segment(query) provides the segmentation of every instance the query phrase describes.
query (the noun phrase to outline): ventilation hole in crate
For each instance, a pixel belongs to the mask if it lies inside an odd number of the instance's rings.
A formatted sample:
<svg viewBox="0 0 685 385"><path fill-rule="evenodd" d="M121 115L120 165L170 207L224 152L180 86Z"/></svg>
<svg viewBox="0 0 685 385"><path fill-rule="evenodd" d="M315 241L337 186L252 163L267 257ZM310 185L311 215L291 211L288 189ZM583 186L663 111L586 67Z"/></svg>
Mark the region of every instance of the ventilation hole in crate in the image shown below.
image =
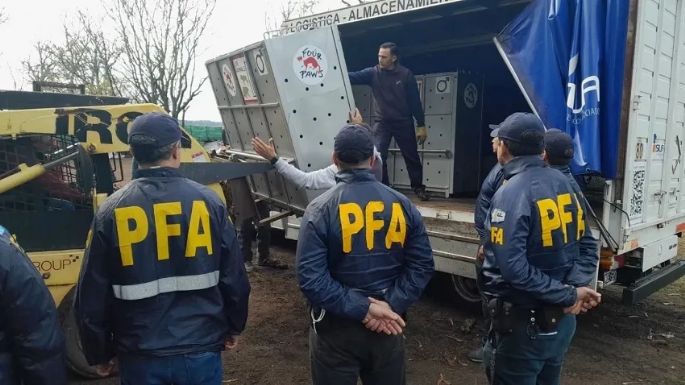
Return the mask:
<svg viewBox="0 0 685 385"><path fill-rule="evenodd" d="M319 141L321 142L319 142L320 146L323 146L323 142Z"/></svg>
<svg viewBox="0 0 685 385"><path fill-rule="evenodd" d="M439 174L441 174L441 171L436 172Z"/></svg>
<svg viewBox="0 0 685 385"><path fill-rule="evenodd" d="M299 136L302 140L303 136L301 133Z"/></svg>
<svg viewBox="0 0 685 385"><path fill-rule="evenodd" d="M261 94L263 99L264 97L265 99L265 94L264 93Z"/></svg>
<svg viewBox="0 0 685 385"><path fill-rule="evenodd" d="M282 133L281 135L279 135L282 140L283 136Z"/></svg>
<svg viewBox="0 0 685 385"><path fill-rule="evenodd" d="M441 100L444 100L444 97L441 97Z"/></svg>
<svg viewBox="0 0 685 385"><path fill-rule="evenodd" d="M273 113L276 114L277 114L277 110L274 110Z"/></svg>
<svg viewBox="0 0 685 385"><path fill-rule="evenodd" d="M441 121L445 119L443 118L442 116L440 119Z"/></svg>
<svg viewBox="0 0 685 385"><path fill-rule="evenodd" d="M292 112L293 112L294 114L298 112L294 109Z"/></svg>
<svg viewBox="0 0 685 385"><path fill-rule="evenodd" d="M317 118L315 117L313 117L313 121L317 121Z"/></svg>
<svg viewBox="0 0 685 385"><path fill-rule="evenodd" d="M440 137L444 136L442 135L444 134L439 134Z"/></svg>
<svg viewBox="0 0 685 385"><path fill-rule="evenodd" d="M333 115L330 113L326 114L330 117Z"/></svg>
<svg viewBox="0 0 685 385"><path fill-rule="evenodd" d="M404 172L404 169L400 169L401 172Z"/></svg>
<svg viewBox="0 0 685 385"><path fill-rule="evenodd" d="M311 167L311 163L308 163L307 167L310 168Z"/></svg>
<svg viewBox="0 0 685 385"><path fill-rule="evenodd" d="M337 70L337 66L334 66L333 69L336 70Z"/></svg>
<svg viewBox="0 0 685 385"><path fill-rule="evenodd" d="M319 85L323 88L324 87L324 83L322 83Z"/></svg>
<svg viewBox="0 0 685 385"><path fill-rule="evenodd" d="M428 178L426 178L426 182L429 182L431 180Z"/></svg>
<svg viewBox="0 0 685 385"><path fill-rule="evenodd" d="M260 126L263 126L264 125L263 122L260 122Z"/></svg>
<svg viewBox="0 0 685 385"><path fill-rule="evenodd" d="M309 91L309 87L305 87L305 91Z"/></svg>
<svg viewBox="0 0 685 385"><path fill-rule="evenodd" d="M427 162L427 166L431 165L430 164L430 162Z"/></svg>
<svg viewBox="0 0 685 385"><path fill-rule="evenodd" d="M284 82L287 83L288 81L287 77L286 79L285 77Z"/></svg>
<svg viewBox="0 0 685 385"><path fill-rule="evenodd" d="M350 122L350 120L346 120L346 123L349 124Z"/></svg>
<svg viewBox="0 0 685 385"><path fill-rule="evenodd" d="M433 88L429 89L429 93L430 92L434 91L431 89Z"/></svg>
<svg viewBox="0 0 685 385"><path fill-rule="evenodd" d="M268 83L268 79L265 79L265 83L269 84Z"/></svg>
<svg viewBox="0 0 685 385"><path fill-rule="evenodd" d="M343 96L341 96L340 99L343 100L346 98Z"/></svg>

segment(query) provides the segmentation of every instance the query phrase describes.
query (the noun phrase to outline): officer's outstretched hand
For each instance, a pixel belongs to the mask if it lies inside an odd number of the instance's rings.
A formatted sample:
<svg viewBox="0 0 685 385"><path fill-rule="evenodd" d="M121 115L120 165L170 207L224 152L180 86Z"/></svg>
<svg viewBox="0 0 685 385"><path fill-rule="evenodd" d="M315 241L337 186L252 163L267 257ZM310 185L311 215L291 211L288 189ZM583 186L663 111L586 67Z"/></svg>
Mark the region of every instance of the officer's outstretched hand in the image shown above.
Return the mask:
<svg viewBox="0 0 685 385"><path fill-rule="evenodd" d="M268 144L258 137L254 137L251 142L252 145L255 152L267 160L271 160L277 157L272 138L270 139Z"/></svg>
<svg viewBox="0 0 685 385"><path fill-rule="evenodd" d="M403 329L406 325L405 321L396 313L392 310L388 303L373 298L369 298L370 303L368 313L362 322L369 330L380 333L384 333L390 335L395 335L402 334Z"/></svg>
<svg viewBox="0 0 685 385"><path fill-rule="evenodd" d="M564 309L565 314L572 314L576 315L581 313L585 313L589 310L597 306L601 303L601 294L587 287L577 287L576 290L577 296L576 303L573 305Z"/></svg>

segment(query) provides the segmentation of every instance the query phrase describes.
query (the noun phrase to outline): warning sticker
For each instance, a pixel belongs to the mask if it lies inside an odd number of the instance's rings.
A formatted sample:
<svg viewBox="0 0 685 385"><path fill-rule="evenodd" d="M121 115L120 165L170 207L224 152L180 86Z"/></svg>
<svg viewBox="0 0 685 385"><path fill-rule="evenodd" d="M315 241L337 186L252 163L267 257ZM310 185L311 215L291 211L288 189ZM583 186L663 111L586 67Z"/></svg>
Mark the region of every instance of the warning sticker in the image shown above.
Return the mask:
<svg viewBox="0 0 685 385"><path fill-rule="evenodd" d="M227 89L231 96L235 97L237 93L236 84L234 76L228 64L223 64L222 69L222 74L225 85Z"/></svg>
<svg viewBox="0 0 685 385"><path fill-rule="evenodd" d="M258 101L257 95L254 84L250 75L247 69L246 60L244 56L241 56L234 59L233 60L234 67L236 72L237 79L240 86L245 104L256 104Z"/></svg>
<svg viewBox="0 0 685 385"><path fill-rule="evenodd" d="M308 85L314 85L320 83L324 80L328 70L326 56L320 48L312 45L306 45L298 49L293 59L293 69L297 77L304 83Z"/></svg>

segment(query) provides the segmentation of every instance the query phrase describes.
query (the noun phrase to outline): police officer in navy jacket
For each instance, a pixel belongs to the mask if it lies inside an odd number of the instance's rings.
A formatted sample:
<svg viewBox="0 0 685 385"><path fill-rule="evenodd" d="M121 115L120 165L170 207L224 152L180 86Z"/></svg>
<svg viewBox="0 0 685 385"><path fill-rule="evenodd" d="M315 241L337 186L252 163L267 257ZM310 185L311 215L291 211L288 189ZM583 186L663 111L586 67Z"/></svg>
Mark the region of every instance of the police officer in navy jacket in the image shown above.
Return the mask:
<svg viewBox="0 0 685 385"><path fill-rule="evenodd" d="M558 171L547 166L542 158L544 146L544 127L535 115L528 113L517 113L508 117L498 128L498 160L503 166L504 183L493 196L485 225L489 238L484 247L485 259L480 273L485 294L489 300L488 309L492 318L491 332L485 348L484 360L490 381L494 384L526 384L553 385L559 383L562 363L575 331L576 323L575 315L597 306L601 298L597 292L569 280L569 274L576 270L580 261L596 256L580 255L591 251L581 248L581 243L586 234L590 232L580 198L565 176Z"/></svg>
<svg viewBox="0 0 685 385"><path fill-rule="evenodd" d="M313 382L317 385L356 384L359 376L365 385L381 384L392 385L405 383L403 338L400 334L405 324L402 316L419 297L433 274L434 266L431 248L420 213L405 196L378 182L370 170L374 161L372 136L368 128L357 125L346 125L335 138L333 160L340 170L337 176L338 184L309 204L302 219L297 252L298 279L301 290L310 302L313 325L310 331L310 353Z"/></svg>
<svg viewBox="0 0 685 385"><path fill-rule="evenodd" d="M228 218L226 207L216 194L208 188L183 177L179 173L182 135L177 120L165 114L149 113L136 118L130 126L129 141L134 158L141 164L133 181L107 199L99 209L93 222L90 241L79 281L75 307L84 352L89 363L106 373L111 367L113 357L118 357L122 384L220 384L222 380L221 350L237 345L237 337L245 327L250 288L233 227Z"/></svg>

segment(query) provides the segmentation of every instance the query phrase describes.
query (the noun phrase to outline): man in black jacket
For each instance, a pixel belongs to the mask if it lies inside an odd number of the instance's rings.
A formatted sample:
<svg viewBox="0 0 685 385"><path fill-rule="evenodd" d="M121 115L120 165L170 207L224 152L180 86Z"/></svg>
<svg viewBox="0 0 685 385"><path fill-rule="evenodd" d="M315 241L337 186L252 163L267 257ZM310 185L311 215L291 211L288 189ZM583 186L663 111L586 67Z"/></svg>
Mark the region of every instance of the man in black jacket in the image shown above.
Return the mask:
<svg viewBox="0 0 685 385"><path fill-rule="evenodd" d="M182 177L177 170L180 165L181 132L177 121L168 115L149 113L136 118L131 125L128 139L134 156L140 164L133 181L107 199L99 209L93 224L90 241L79 281L75 307L84 352L89 363L105 371L114 356L118 356L122 383L131 385L158 384L222 384L221 350L234 348L246 322L250 288L233 226L228 219L226 208L217 195L207 187Z"/></svg>
<svg viewBox="0 0 685 385"><path fill-rule="evenodd" d="M374 133L376 145L381 155L383 175L382 182L388 186L389 182L386 163L390 142L393 136L405 161L409 175L411 187L421 200L428 200L429 196L423 183L423 168L418 152L417 143L422 145L428 137L416 79L410 70L399 64L398 59L399 52L395 43L387 42L380 46L378 56L378 65L355 72L350 72L349 76L351 84L365 84L371 86L376 106L376 121L374 127ZM417 122L414 130L414 118Z"/></svg>
<svg viewBox="0 0 685 385"><path fill-rule="evenodd" d="M64 358L64 338L60 328L54 302L41 277L24 252L14 241L10 233L0 225L0 385L66 385L66 368Z"/></svg>

